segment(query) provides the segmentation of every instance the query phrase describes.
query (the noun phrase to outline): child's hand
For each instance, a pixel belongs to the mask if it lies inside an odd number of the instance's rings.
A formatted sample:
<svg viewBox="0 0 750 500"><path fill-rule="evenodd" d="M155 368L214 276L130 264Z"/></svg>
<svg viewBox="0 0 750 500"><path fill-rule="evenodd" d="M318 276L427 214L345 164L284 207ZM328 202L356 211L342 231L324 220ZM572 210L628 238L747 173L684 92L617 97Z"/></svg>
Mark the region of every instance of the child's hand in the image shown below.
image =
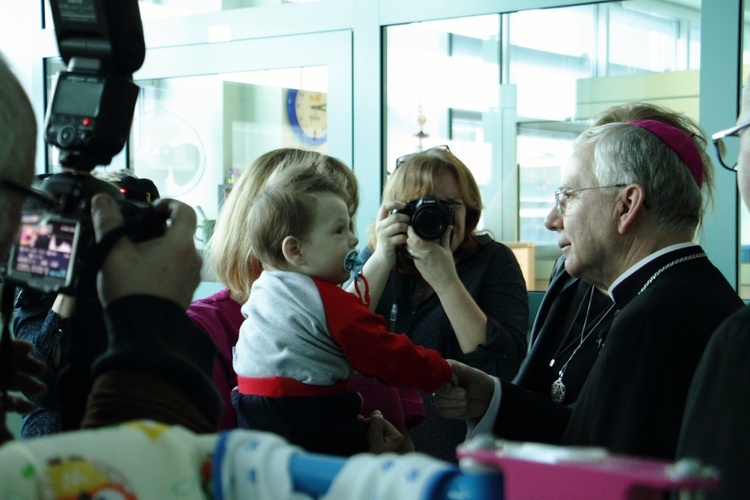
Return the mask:
<svg viewBox="0 0 750 500"><path fill-rule="evenodd" d="M432 395L432 402L436 407L438 414L446 418L471 419L479 419L483 417L493 396L494 388L494 379L485 373L462 363L452 360L447 360L451 366L453 372L452 383L446 383L440 386Z"/></svg>

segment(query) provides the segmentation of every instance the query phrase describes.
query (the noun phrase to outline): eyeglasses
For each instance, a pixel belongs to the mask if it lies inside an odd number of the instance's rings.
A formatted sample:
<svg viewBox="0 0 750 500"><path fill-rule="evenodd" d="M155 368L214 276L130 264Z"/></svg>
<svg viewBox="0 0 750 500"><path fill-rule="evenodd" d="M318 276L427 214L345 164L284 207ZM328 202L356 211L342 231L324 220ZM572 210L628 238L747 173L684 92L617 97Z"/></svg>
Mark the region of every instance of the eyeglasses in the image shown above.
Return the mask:
<svg viewBox="0 0 750 500"><path fill-rule="evenodd" d="M420 152L416 153L411 153L400 157L396 159L394 171L402 164L415 155L421 153ZM450 149L448 145L438 145L421 152L424 153L433 150L439 150L446 151L450 153Z"/></svg>
<svg viewBox="0 0 750 500"><path fill-rule="evenodd" d="M750 121L747 121L731 128L717 132L712 135L712 140L716 150L717 156L721 165L726 169L732 171L737 171L737 162L731 160L727 161L727 150L733 151L737 151L737 148L733 146L727 149L727 144L734 144L727 139L732 138L739 139L739 133L750 126Z"/></svg>
<svg viewBox="0 0 750 500"><path fill-rule="evenodd" d="M0 187L10 190L25 197L27 201L32 201L41 205L45 208L51 208L57 205L57 202L52 198L40 191L25 187L12 181L0 179Z"/></svg>
<svg viewBox="0 0 750 500"><path fill-rule="evenodd" d="M559 213L564 215L567 202L571 199L573 194L582 191L598 189L615 188L625 187L628 184L617 184L613 185L591 187L572 189L562 189L554 192L556 207Z"/></svg>

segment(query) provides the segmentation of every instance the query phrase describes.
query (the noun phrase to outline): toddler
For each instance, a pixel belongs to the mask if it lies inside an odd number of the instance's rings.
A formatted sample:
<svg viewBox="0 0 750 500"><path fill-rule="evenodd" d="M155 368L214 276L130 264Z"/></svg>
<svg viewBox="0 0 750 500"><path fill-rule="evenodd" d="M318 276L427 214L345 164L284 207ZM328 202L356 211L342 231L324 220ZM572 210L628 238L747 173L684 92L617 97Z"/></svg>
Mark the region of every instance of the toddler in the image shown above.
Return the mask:
<svg viewBox="0 0 750 500"><path fill-rule="evenodd" d="M453 378L449 364L435 351L414 345L407 336L387 331L382 317L371 312L358 296L339 287L349 278L349 271L343 264L354 255L358 240L354 233L345 191L327 176L307 167L288 166L271 175L264 191L253 204L247 221L248 237L255 254L263 265L263 272L253 285L249 299L241 309L245 317L234 353L233 365L238 377L238 390L231 395L241 426L276 433L312 452L346 455L368 451L367 424L360 419L361 397L349 388L349 378L357 371L368 376L376 376L387 384L413 387L430 392Z"/></svg>

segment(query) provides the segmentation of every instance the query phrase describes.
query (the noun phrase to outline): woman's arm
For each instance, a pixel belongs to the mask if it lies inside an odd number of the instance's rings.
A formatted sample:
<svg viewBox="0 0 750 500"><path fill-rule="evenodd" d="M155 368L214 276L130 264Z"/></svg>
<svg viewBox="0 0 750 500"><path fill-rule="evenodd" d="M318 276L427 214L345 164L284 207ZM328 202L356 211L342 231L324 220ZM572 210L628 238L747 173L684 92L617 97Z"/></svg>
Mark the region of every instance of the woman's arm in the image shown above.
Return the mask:
<svg viewBox="0 0 750 500"><path fill-rule="evenodd" d="M409 244L423 278L434 287L461 349L464 355L456 355L460 361L491 374L505 378L513 378L526 352L529 318L527 290L521 270L511 250L498 243L492 242L480 248L477 253L463 264L459 264L460 274L446 245L411 240ZM467 345L468 334L473 336L474 341Z"/></svg>
<svg viewBox="0 0 750 500"><path fill-rule="evenodd" d="M407 247L420 274L438 297L455 334L460 347L464 354L474 351L479 345L486 343L487 316L471 296L459 278L450 245L452 227L448 227L439 242L427 241L417 237L412 228L408 229Z"/></svg>

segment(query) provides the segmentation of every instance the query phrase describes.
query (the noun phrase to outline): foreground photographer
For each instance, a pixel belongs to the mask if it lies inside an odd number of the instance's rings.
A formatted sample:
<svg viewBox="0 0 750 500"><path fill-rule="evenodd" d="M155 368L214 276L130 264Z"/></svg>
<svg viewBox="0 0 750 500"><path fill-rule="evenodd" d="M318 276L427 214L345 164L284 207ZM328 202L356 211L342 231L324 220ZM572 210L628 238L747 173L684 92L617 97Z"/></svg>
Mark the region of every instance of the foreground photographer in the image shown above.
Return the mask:
<svg viewBox="0 0 750 500"><path fill-rule="evenodd" d="M201 332L193 327L184 312L199 281L201 261L192 242L196 219L191 207L175 201L161 200L156 204L157 211L172 223L162 237L136 245L121 237L112 249L99 277L99 295L104 307L110 338L109 350L96 364L97 387L91 401L92 409L85 425L94 426L144 416L182 425L197 431L213 431L220 407L209 378L201 371L207 364L209 371L213 358L213 346ZM22 88L5 63L0 60L0 173L3 195L0 199L0 247L4 258L12 244L18 228L22 206L33 178L37 131L33 110ZM92 202L92 215L98 241L110 230L123 224L123 219L113 199L98 195ZM10 368L17 370L9 382L10 389L18 389L22 379L40 374L29 361L25 343L14 341L14 357ZM169 392L160 389L190 389L179 406L173 406ZM28 410L16 400L8 409ZM116 399L112 400L113 390L117 390Z"/></svg>
<svg viewBox="0 0 750 500"><path fill-rule="evenodd" d="M4 258L8 253L19 226L20 212L24 197L21 193L32 181L35 150L36 127L31 106L18 81L12 74L2 58L0 58L0 132L0 205L0 258ZM0 443L12 438L5 424L4 415L8 412L27 412L33 409L33 405L20 396L8 394L5 391L23 391L41 395L45 392L45 386L36 378L44 373L44 366L30 356L31 344L17 340L10 341L7 336L6 344L0 344L0 414ZM12 313L9 309L2 312L4 321ZM9 370L3 363L12 363L13 369Z"/></svg>
<svg viewBox="0 0 750 500"><path fill-rule="evenodd" d="M102 309L94 282L77 292L65 293L45 292L27 285L17 287L13 332L16 338L30 342L33 347L31 354L45 364L47 368L42 380L47 386L47 391L42 397L23 392L37 407L24 416L20 433L21 440L79 428L92 382L90 368L94 360L107 349L107 338ZM128 201L143 204L159 198L158 191L151 180L137 178L129 171L106 172L94 169L92 176L115 185ZM38 182L54 175L45 174L36 176ZM71 379L72 373L79 376ZM71 373L73 367L79 368Z"/></svg>

